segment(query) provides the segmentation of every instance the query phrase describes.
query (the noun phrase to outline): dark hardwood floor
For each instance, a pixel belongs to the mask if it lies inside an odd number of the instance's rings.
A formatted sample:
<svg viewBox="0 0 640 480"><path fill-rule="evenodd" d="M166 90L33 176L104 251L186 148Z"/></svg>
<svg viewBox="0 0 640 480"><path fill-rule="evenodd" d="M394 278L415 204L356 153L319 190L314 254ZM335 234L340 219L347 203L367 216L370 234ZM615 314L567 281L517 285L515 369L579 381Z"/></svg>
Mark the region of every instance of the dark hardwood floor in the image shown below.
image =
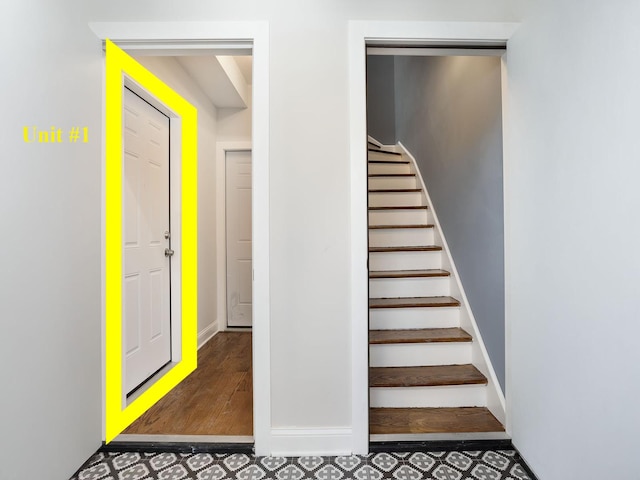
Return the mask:
<svg viewBox="0 0 640 480"><path fill-rule="evenodd" d="M198 351L198 368L174 389L122 433L126 434L214 435L253 435L253 407L251 345L251 332L220 332Z"/></svg>

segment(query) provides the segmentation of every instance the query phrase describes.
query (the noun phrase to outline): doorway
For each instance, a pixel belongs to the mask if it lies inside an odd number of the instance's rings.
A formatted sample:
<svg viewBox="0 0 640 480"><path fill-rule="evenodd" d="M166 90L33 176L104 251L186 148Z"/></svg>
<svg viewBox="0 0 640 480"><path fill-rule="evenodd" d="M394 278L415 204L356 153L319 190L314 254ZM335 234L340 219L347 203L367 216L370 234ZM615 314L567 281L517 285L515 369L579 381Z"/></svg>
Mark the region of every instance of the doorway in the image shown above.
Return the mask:
<svg viewBox="0 0 640 480"><path fill-rule="evenodd" d="M195 107L198 112L198 168L201 173L198 180L198 228L199 232L198 259L198 360L196 370L125 430L126 439L140 441L140 435L162 435L183 436L204 435L225 441L221 436L234 435L233 441L252 442L252 389L251 332L244 328L244 333L227 332L227 318L216 318L216 290L225 290L225 285L215 285L216 276L227 271L228 294L228 311L233 314L234 326L251 327L252 309L252 256L251 201L252 173L251 150L226 151L225 169L217 172L217 138L232 135L245 135L250 145L251 106L250 91L252 57L248 55L236 56L203 55L176 56L135 55L138 62ZM215 223L219 217L228 219L225 226L229 257L216 263ZM227 187L227 202L215 203L219 174ZM232 77L240 69L241 78Z"/></svg>
<svg viewBox="0 0 640 480"><path fill-rule="evenodd" d="M268 118L269 94L269 43L268 26L266 22L197 22L197 29L192 22L174 22L148 23L142 35L138 24L114 23L96 23L89 25L99 38L104 41L108 38L118 38L117 43L130 54L145 54L190 55L216 54L231 55L242 51L253 53L254 63L252 157L253 180L252 201L254 214L252 224L253 243L261 246L252 254L253 270L253 335L250 355L256 368L252 382L253 397L257 400L253 403L255 449L256 453L269 454L270 425L269 310L269 175L268 156L269 122ZM161 441L183 441L181 439L165 436ZM214 292L209 291L205 294L215 296ZM106 322L106 313L103 313L103 322ZM103 259L103 271L107 270Z"/></svg>
<svg viewBox="0 0 640 480"><path fill-rule="evenodd" d="M384 22L354 21L349 23L349 96L351 160L350 164L351 182L350 200L351 222L352 368L352 407L353 453L366 453L369 449L369 435L368 330L367 205L367 171L366 52L367 47L380 46L395 47L420 46L462 46L467 45L504 46L518 28L517 23L465 22ZM508 137L506 112L507 108L506 59L502 60L504 136ZM508 153L505 148L504 154L505 190L508 190ZM505 263L508 271L509 249L509 238L505 238ZM509 329L509 311L507 303L505 323L507 334ZM510 432L509 411L507 403L507 418L506 431ZM508 278L506 278L505 298L509 297ZM505 214L505 230L509 231L508 218ZM507 340L507 379L509 353Z"/></svg>

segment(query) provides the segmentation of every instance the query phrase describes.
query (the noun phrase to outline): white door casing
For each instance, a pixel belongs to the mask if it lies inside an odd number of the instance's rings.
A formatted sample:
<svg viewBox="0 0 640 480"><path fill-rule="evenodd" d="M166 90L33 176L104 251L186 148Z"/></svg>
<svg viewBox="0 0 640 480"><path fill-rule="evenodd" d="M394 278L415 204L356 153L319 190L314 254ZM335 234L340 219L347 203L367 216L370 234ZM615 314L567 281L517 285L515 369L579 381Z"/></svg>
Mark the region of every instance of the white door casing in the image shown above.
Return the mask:
<svg viewBox="0 0 640 480"><path fill-rule="evenodd" d="M165 257L165 249L170 247L170 241L164 234L170 230L169 209L169 118L130 90L124 89L123 134L124 164L123 215L123 356L123 390L128 394L171 360L170 301L170 257Z"/></svg>
<svg viewBox="0 0 640 480"><path fill-rule="evenodd" d="M226 170L226 223L227 305L227 327L250 327L252 323L252 192L252 176L251 151L227 151L225 156Z"/></svg>

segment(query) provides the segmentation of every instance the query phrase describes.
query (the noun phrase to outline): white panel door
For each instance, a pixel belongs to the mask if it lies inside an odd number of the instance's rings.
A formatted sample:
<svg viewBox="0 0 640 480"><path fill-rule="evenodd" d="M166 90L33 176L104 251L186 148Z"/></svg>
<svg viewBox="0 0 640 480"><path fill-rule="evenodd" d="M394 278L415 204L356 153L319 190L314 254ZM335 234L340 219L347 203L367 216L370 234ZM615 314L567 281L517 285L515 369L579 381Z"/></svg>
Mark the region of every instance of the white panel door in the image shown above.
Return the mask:
<svg viewBox="0 0 640 480"><path fill-rule="evenodd" d="M252 202L251 151L229 151L226 155L226 235L227 257L227 325L231 327L250 327L252 323Z"/></svg>
<svg viewBox="0 0 640 480"><path fill-rule="evenodd" d="M123 280L123 349L124 355L123 378L125 392L129 393L171 360L170 304L170 257L165 256L165 248L171 248L165 233L169 231L169 118L129 90L125 88L123 120L124 174L123 193L123 247L124 251Z"/></svg>

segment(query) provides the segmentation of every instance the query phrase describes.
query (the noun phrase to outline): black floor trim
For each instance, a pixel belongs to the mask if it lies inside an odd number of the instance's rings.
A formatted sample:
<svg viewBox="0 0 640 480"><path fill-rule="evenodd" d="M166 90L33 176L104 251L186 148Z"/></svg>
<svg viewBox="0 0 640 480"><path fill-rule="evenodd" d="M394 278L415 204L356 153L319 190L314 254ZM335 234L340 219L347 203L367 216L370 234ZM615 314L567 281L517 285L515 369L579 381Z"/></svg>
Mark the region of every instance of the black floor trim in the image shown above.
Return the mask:
<svg viewBox="0 0 640 480"><path fill-rule="evenodd" d="M468 450L472 451L481 450L515 450L510 439L502 440L454 440L432 441L399 441L377 442L370 442L369 447L369 451L373 453L386 452L407 452L460 451Z"/></svg>
<svg viewBox="0 0 640 480"><path fill-rule="evenodd" d="M111 442L108 444L103 444L98 451L103 452L125 452L152 453L156 452L179 453L237 453L254 454L254 443L231 443L183 442Z"/></svg>

